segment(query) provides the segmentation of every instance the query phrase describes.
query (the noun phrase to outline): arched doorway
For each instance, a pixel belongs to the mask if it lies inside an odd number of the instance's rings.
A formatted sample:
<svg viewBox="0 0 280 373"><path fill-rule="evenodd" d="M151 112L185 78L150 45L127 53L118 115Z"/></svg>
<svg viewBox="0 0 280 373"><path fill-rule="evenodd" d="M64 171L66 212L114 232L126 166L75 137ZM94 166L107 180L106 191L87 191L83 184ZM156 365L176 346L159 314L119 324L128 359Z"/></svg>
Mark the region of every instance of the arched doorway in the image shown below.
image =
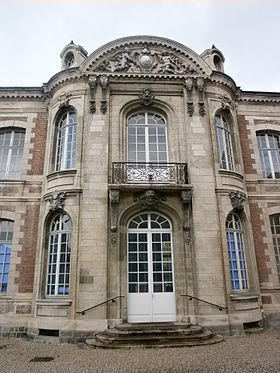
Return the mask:
<svg viewBox="0 0 280 373"><path fill-rule="evenodd" d="M172 230L171 223L163 216L156 213L143 213L131 219L128 224L127 229L127 255L128 285L127 310L128 322L167 322L176 320L176 310L174 280L173 250L172 245Z"/></svg>

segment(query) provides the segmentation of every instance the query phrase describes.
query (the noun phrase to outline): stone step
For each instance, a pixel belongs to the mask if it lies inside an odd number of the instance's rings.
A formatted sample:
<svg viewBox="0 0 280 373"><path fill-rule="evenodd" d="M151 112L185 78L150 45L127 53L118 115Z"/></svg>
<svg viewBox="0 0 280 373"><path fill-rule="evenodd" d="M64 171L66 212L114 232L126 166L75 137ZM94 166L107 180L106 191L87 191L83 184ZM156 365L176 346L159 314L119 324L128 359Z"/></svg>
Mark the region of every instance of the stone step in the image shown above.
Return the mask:
<svg viewBox="0 0 280 373"><path fill-rule="evenodd" d="M157 341L157 343L147 343L144 339L142 343L132 344L112 344L108 345L98 341L93 338L86 340L86 344L90 347L95 348L100 348L104 349L108 348L113 349L126 349L149 348L160 348L183 347L189 347L207 345L218 343L223 341L223 337L218 334L214 334L211 338L204 340L189 340L187 339L178 341L168 341L168 343L165 341Z"/></svg>
<svg viewBox="0 0 280 373"><path fill-rule="evenodd" d="M149 330L153 328L164 330L172 328L172 329L176 328L187 329L192 325L190 323L180 322L163 322L161 323L125 323L117 325L115 328L119 330L127 330L131 331L132 330L138 330L142 331L146 329Z"/></svg>
<svg viewBox="0 0 280 373"><path fill-rule="evenodd" d="M202 329L202 327L198 325L193 325L191 326L186 327L188 328L183 328L179 327L175 329L176 328L170 326L165 328L166 329L160 328L155 327L157 326L151 326L149 329L145 328L141 329L140 327L131 329L125 328L126 329L117 328L107 329L106 333L114 335L121 335L138 334L142 335L157 334L165 334L167 333L172 334L182 332L180 333L191 334L199 333Z"/></svg>
<svg viewBox="0 0 280 373"><path fill-rule="evenodd" d="M204 330L199 333L190 335L186 335L185 333L175 332L171 334L154 334L152 333L144 336L140 334L128 334L122 335L118 334L114 335L107 333L103 333L97 334L96 339L97 341L105 343L115 343L113 342L122 343L126 343L130 342L133 343L137 343L145 339L146 343L153 341L165 341L184 340L188 339L189 341L194 340L203 340L208 338L212 336L212 332L208 330Z"/></svg>
<svg viewBox="0 0 280 373"><path fill-rule="evenodd" d="M116 327L97 334L94 338L87 339L86 344L91 347L100 348L122 348L126 349L135 348L155 348L170 347L193 346L217 343L223 340L222 336L218 334L214 334L209 330L198 325L193 325L186 323L156 323L142 324L121 324Z"/></svg>

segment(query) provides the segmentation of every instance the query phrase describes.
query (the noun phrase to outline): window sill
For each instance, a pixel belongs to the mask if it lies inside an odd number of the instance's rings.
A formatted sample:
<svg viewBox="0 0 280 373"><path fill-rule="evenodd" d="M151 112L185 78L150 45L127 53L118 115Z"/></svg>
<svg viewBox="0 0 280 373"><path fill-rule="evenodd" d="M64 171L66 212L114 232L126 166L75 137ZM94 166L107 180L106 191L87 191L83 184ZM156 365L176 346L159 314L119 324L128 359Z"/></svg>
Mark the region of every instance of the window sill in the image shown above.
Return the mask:
<svg viewBox="0 0 280 373"><path fill-rule="evenodd" d="M48 305L55 306L71 306L72 302L72 300L65 298L60 299L56 296L53 297L55 298L48 298L40 299L36 301L37 305L42 306L50 306Z"/></svg>
<svg viewBox="0 0 280 373"><path fill-rule="evenodd" d="M271 179L261 178L263 179L258 179L258 182L264 184L266 183L271 184L279 184L280 182L280 178L278 179L279 178L275 179Z"/></svg>
<svg viewBox="0 0 280 373"><path fill-rule="evenodd" d="M69 176L73 176L77 173L77 169L69 169L65 170L57 171L51 173L47 175L47 180L50 181L56 179L60 177Z"/></svg>
<svg viewBox="0 0 280 373"><path fill-rule="evenodd" d="M244 180L244 176L241 174L235 171L222 169L219 169L219 174L222 176L235 178L236 179L242 181Z"/></svg>
<svg viewBox="0 0 280 373"><path fill-rule="evenodd" d="M230 296L231 301L255 301L259 299L258 295L254 295L247 292L244 292L244 294L241 290L240 292L232 294Z"/></svg>

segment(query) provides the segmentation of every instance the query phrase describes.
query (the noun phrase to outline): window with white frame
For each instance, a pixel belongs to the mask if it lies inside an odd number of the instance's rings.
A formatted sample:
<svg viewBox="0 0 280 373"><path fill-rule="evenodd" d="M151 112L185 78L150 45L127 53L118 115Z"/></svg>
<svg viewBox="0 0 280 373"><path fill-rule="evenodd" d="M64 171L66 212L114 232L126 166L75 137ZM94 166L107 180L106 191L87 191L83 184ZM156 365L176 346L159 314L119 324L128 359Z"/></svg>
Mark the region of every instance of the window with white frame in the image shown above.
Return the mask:
<svg viewBox="0 0 280 373"><path fill-rule="evenodd" d="M276 133L269 133L259 132L257 134L257 138L260 157L263 177L269 179L280 179L280 134Z"/></svg>
<svg viewBox="0 0 280 373"><path fill-rule="evenodd" d="M20 179L21 173L21 168L22 160L24 145L25 134L25 130L21 129L4 128L0 130L0 179Z"/></svg>
<svg viewBox="0 0 280 373"><path fill-rule="evenodd" d="M228 170L234 170L234 164L232 146L230 129L229 124L225 118L222 114L217 114L215 117L216 135L217 139L218 153L218 157L220 168Z"/></svg>
<svg viewBox="0 0 280 373"><path fill-rule="evenodd" d="M63 170L70 169L75 167L76 147L77 118L77 114L73 111L69 111L64 113L60 119L58 124L57 131L56 153L55 164L55 170L58 171Z"/></svg>
<svg viewBox="0 0 280 373"><path fill-rule="evenodd" d="M231 213L228 217L226 221L227 245L228 249L230 272L232 291L248 290L248 282L246 261L243 234L241 223L240 219L236 213Z"/></svg>
<svg viewBox="0 0 280 373"><path fill-rule="evenodd" d="M128 117L127 124L127 133L128 137L127 148L127 158L128 162L143 163L167 163L167 147L166 124L165 119L160 115L156 113L143 112L139 112Z"/></svg>
<svg viewBox="0 0 280 373"><path fill-rule="evenodd" d="M8 282L8 278L10 263L11 250L12 246L13 232L13 225L14 225L13 221L5 220L0 220L0 293L6 293L7 289Z"/></svg>
<svg viewBox="0 0 280 373"><path fill-rule="evenodd" d="M279 282L280 282L280 214L275 214L270 216L270 222L272 234L274 250L275 254L276 264Z"/></svg>
<svg viewBox="0 0 280 373"><path fill-rule="evenodd" d="M48 249L47 277L46 290L46 296L67 296L69 293L70 257L71 251L71 223L70 218L66 213L61 213L53 219L50 225Z"/></svg>

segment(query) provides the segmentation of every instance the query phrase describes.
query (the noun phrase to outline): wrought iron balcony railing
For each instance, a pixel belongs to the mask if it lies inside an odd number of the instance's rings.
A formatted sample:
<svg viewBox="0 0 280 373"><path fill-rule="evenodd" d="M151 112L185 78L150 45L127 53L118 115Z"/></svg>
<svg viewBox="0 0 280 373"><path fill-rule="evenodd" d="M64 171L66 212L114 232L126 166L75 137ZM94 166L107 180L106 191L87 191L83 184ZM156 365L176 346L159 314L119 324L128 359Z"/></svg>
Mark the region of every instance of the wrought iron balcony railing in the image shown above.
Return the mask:
<svg viewBox="0 0 280 373"><path fill-rule="evenodd" d="M180 184L184 184L188 183L187 172L187 163L149 163L117 162L113 162L112 167L112 180L113 184L126 184L153 183L158 184L165 183Z"/></svg>

